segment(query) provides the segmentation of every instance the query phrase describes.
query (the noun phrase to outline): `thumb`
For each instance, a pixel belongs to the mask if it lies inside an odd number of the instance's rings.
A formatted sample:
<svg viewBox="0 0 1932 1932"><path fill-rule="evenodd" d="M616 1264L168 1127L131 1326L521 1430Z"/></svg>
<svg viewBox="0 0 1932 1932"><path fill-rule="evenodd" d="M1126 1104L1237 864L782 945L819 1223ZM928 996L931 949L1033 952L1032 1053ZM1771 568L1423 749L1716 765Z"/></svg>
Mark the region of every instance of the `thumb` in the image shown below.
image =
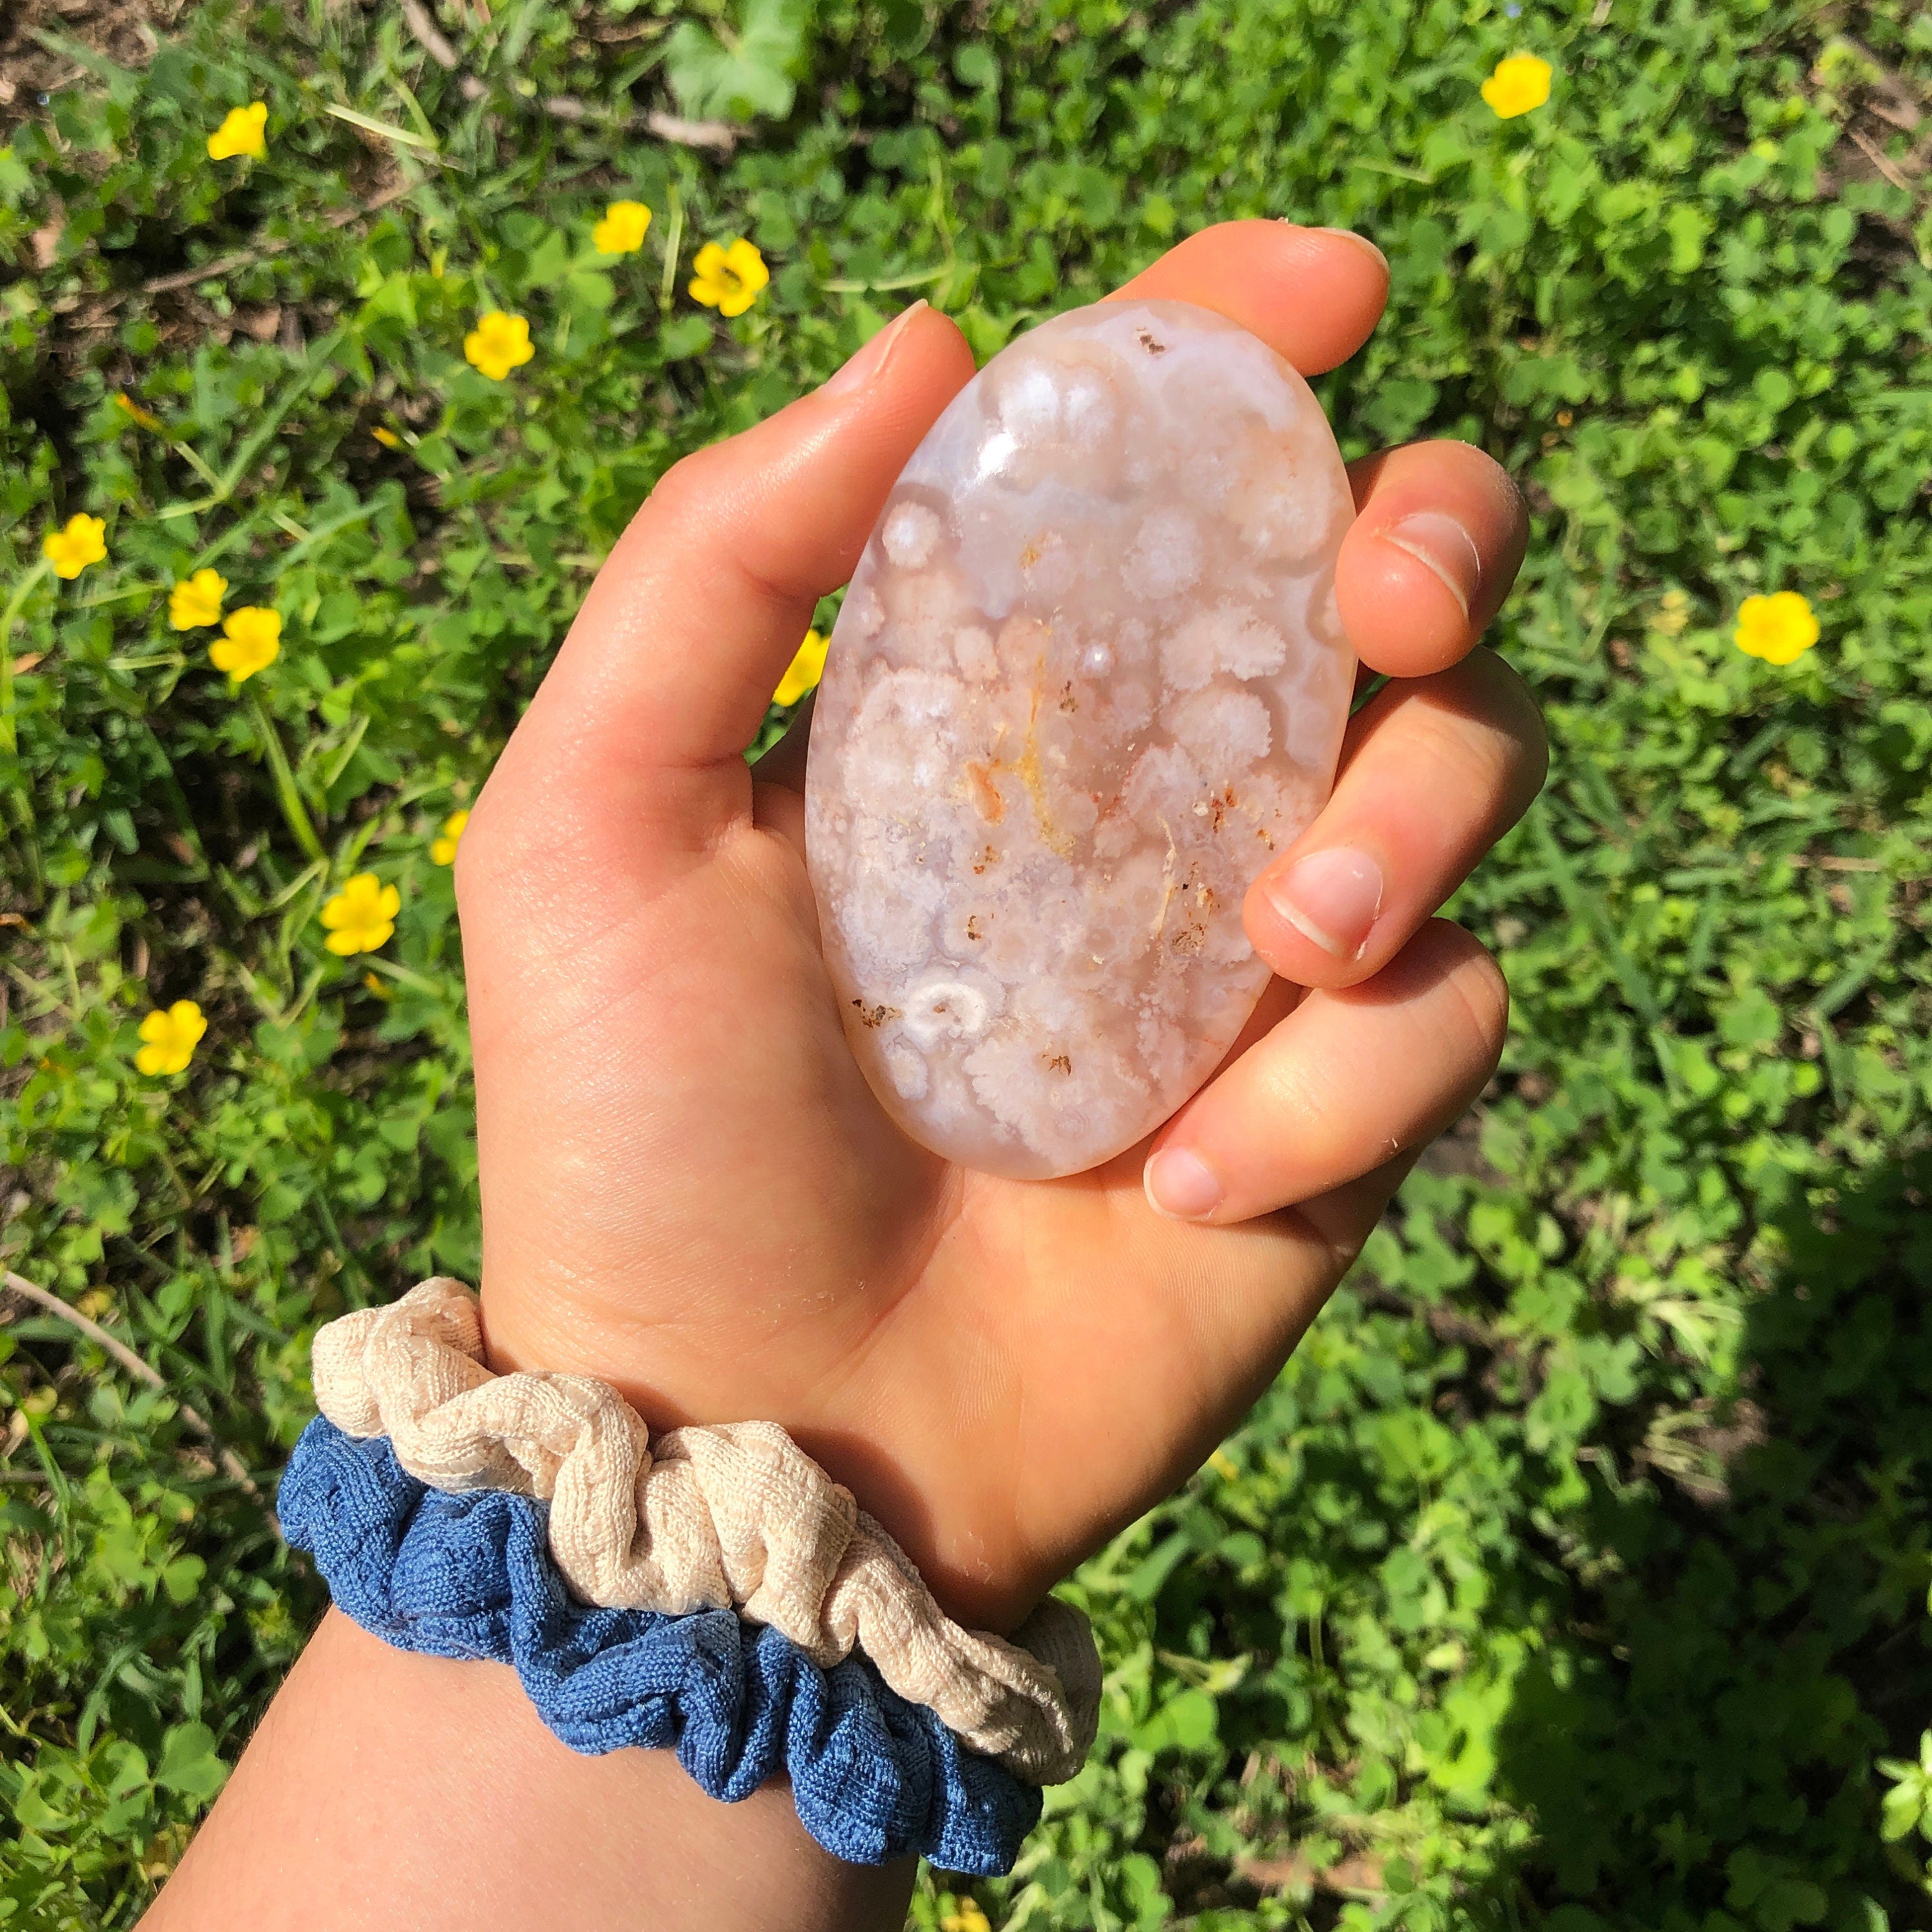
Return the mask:
<svg viewBox="0 0 1932 1932"><path fill-rule="evenodd" d="M478 860L509 827L541 820L548 833L598 844L647 820L697 811L704 830L750 803L742 758L820 597L848 578L893 482L932 422L974 372L970 350L951 322L920 302L880 331L826 384L751 430L686 458L668 472L630 524L596 580L554 663L489 782L463 844Z"/></svg>

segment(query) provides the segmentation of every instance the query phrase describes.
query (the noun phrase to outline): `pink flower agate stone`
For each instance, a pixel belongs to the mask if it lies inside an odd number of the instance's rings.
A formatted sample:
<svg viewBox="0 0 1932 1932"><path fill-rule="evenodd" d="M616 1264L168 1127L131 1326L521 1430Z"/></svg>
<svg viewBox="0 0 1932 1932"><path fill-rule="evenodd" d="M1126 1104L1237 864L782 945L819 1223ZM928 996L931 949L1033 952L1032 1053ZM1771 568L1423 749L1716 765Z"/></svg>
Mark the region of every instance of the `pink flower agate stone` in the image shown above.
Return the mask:
<svg viewBox="0 0 1932 1932"><path fill-rule="evenodd" d="M1342 462L1320 406L1300 376L1258 339L1215 314L1181 302L1118 301L1061 315L1006 347L949 406L898 479L860 563L834 631L812 727L807 790L807 848L828 962L854 1052L888 1112L915 1140L966 1166L1008 1176L1048 1178L1093 1168L1148 1135L1208 1078L1235 1040L1269 976L1243 932L1243 896L1261 868L1309 824L1329 794L1355 673L1334 602L1335 559L1353 508Z"/></svg>

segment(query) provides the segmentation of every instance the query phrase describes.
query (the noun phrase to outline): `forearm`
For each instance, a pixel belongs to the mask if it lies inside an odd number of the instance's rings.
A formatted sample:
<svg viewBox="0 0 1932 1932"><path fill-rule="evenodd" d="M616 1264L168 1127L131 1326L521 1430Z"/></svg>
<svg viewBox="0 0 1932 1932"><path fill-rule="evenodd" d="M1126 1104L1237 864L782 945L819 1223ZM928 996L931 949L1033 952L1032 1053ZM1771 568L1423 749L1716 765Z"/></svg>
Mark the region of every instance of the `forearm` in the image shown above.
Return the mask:
<svg viewBox="0 0 1932 1932"><path fill-rule="evenodd" d="M669 1752L625 1748L597 1758L575 1754L545 1730L508 1666L412 1655L392 1648L332 1610L314 1635L162 1898L144 1922L144 1932L275 1932L275 1928L478 1932L563 1924L579 1932L647 1926L654 1932L866 1932L902 1924L914 1862L874 1868L841 1863L808 1838L781 1783L730 1805L701 1792Z"/></svg>

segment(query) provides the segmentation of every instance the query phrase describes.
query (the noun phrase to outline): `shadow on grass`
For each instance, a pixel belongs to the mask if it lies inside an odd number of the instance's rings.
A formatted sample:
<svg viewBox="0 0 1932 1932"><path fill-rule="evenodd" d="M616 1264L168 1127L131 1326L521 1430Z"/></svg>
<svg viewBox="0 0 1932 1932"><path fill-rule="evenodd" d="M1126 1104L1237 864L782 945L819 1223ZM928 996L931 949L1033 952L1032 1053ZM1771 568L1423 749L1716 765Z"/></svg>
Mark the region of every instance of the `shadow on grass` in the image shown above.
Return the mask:
<svg viewBox="0 0 1932 1932"><path fill-rule="evenodd" d="M1784 1220L1789 1264L1750 1308L1736 1384L1726 1402L1652 1430L1640 1450L1652 1480L1625 1488L1607 1471L1564 1627L1521 1677L1498 1738L1498 1792L1535 1818L1538 1838L1505 1887L1471 1904L1474 1922L1544 1924L1550 1931L1783 1932L1797 1924L1876 1932L1875 1903L1895 1928L1932 1925L1932 1902L1878 1838L1881 1756L1916 1756L1918 1733L1932 1723L1932 1623L1927 1618L1932 1413L1932 1163L1918 1162L1862 1179L1824 1222Z"/></svg>

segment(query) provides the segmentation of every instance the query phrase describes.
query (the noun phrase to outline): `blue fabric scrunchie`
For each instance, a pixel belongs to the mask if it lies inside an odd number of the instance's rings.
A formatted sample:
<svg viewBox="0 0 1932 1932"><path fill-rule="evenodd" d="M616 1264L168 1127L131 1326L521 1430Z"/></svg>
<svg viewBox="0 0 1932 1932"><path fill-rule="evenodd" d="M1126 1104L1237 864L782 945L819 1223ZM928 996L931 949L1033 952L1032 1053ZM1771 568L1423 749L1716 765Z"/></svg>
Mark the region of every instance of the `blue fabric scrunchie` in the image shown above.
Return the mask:
<svg viewBox="0 0 1932 1932"><path fill-rule="evenodd" d="M441 1492L407 1474L385 1437L358 1439L317 1417L301 1437L280 1484L278 1510L289 1543L310 1551L338 1606L364 1628L400 1648L438 1656L512 1663L544 1724L571 1749L596 1756L628 1745L675 1749L686 1771L713 1798L740 1800L782 1771L788 1774L800 1822L822 1846L847 1862L872 1865L916 1852L944 1870L978 1876L1004 1875L1040 1814L1041 1796L993 1760L966 1750L932 1710L900 1697L857 1653L825 1671L781 1634L722 1609L680 1616L587 1606L572 1599L548 1552L546 1504L504 1490Z"/></svg>

